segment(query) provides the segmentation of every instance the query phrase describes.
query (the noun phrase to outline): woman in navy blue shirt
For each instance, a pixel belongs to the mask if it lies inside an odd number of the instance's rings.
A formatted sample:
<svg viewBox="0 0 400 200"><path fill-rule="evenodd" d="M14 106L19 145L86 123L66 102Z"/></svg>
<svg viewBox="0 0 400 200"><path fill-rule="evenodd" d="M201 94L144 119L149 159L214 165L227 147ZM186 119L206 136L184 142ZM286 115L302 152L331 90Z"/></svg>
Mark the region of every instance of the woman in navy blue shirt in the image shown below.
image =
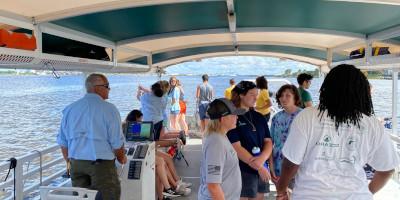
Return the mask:
<svg viewBox="0 0 400 200"><path fill-rule="evenodd" d="M241 170L242 182L241 199L247 199L251 198L260 199L264 199L264 193L269 193L269 187L270 173L268 168L265 164L266 160L270 157L272 150L272 142L267 122L264 117L253 109L255 105L258 93L256 86L253 82L247 81L241 81L232 91L232 101L236 107L244 109L247 111L245 114L238 116L237 124L236 128L228 132L227 136L235 149L239 158L239 165ZM253 149L258 149L260 153L255 153Z"/></svg>

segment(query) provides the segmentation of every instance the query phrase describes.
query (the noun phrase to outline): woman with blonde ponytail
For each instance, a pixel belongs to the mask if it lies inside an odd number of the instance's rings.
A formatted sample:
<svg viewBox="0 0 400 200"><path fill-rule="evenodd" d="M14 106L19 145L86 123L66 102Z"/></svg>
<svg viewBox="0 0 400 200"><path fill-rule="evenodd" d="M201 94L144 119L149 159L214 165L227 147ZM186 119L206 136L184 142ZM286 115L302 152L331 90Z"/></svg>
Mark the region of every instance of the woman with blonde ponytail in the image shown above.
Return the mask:
<svg viewBox="0 0 400 200"><path fill-rule="evenodd" d="M200 186L198 196L198 200L207 200L211 199L216 200L230 199L237 200L240 198L241 184L241 179L239 165L239 161L236 153L226 135L228 131L236 127L237 115L243 114L245 110L236 108L232 102L224 98L217 99L210 103L207 112L210 120L206 127L204 136L201 163L200 167L201 175Z"/></svg>

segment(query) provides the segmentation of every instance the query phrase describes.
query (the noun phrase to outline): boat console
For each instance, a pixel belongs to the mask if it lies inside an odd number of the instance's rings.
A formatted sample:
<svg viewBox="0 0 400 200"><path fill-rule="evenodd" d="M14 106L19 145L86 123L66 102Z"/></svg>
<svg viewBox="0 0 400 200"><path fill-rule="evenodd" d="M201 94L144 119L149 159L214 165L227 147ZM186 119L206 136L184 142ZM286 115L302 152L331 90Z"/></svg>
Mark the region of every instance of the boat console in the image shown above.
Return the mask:
<svg viewBox="0 0 400 200"><path fill-rule="evenodd" d="M119 168L120 179L121 183L121 199L131 200L150 199L155 199L155 145L153 133L153 122L127 122L124 132L126 140L126 149L127 163Z"/></svg>
<svg viewBox="0 0 400 200"><path fill-rule="evenodd" d="M132 200L155 199L155 144L153 134L153 126L152 122L128 122L124 132L126 140L126 145L125 143L126 150L127 162L125 165L121 165L116 161L119 176L121 184L121 200ZM40 188L40 194L42 199L65 200L94 200L96 195L97 191L74 187L56 187L44 186ZM74 195L74 192L79 195L78 196Z"/></svg>

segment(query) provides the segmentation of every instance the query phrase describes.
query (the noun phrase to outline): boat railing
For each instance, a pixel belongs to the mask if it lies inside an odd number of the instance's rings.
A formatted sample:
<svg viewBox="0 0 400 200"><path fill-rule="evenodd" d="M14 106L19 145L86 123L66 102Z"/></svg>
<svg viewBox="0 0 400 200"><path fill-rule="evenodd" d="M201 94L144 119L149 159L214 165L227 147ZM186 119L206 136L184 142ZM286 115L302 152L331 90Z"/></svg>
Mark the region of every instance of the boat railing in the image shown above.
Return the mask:
<svg viewBox="0 0 400 200"><path fill-rule="evenodd" d="M65 185L70 182L70 178L62 178L62 176L66 171L65 163L60 151L59 145L54 145L44 149L32 151L25 155L16 158L17 162L15 169L11 169L10 174L11 176L6 180L0 183L0 199L10 200L14 198L13 190L15 193L15 200L22 200L34 192L36 192L36 199L39 195L38 190L40 186L46 186L51 184L56 187ZM5 161L0 164L0 178L3 172L8 172L10 167L11 161ZM398 166L392 178L400 185L400 166ZM391 138L395 145L400 145L400 137L390 134ZM396 148L400 156L400 148ZM2 191L9 191L4 193L2 197ZM15 188L14 185L14 179L15 181Z"/></svg>
<svg viewBox="0 0 400 200"><path fill-rule="evenodd" d="M15 158L17 162L15 169L10 169L11 160L0 163L0 173L4 172L9 173L10 177L8 177L6 181L0 182L0 199L11 200L9 199L21 200L28 196L33 192L37 192L40 186L46 186L50 184L54 184L54 186L62 186L66 184L71 180L65 179L62 181L56 181L56 179L61 179L62 175L66 172L65 162L60 152L59 145L54 145L41 150L35 150L25 155ZM2 198L1 192L3 190L3 196ZM55 185L54 182L58 182Z"/></svg>

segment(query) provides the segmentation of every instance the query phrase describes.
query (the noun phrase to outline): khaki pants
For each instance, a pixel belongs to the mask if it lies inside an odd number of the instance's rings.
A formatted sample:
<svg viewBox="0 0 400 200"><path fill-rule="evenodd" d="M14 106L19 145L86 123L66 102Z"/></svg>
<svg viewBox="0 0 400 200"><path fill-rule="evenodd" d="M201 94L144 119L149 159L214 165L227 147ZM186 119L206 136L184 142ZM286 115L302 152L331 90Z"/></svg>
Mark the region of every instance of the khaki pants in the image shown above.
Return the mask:
<svg viewBox="0 0 400 200"><path fill-rule="evenodd" d="M104 160L95 162L91 161L79 160L71 160L71 169L70 169L72 184L73 187L78 187L91 189L96 190L101 194L103 200L119 200L120 198L121 189L114 160Z"/></svg>

